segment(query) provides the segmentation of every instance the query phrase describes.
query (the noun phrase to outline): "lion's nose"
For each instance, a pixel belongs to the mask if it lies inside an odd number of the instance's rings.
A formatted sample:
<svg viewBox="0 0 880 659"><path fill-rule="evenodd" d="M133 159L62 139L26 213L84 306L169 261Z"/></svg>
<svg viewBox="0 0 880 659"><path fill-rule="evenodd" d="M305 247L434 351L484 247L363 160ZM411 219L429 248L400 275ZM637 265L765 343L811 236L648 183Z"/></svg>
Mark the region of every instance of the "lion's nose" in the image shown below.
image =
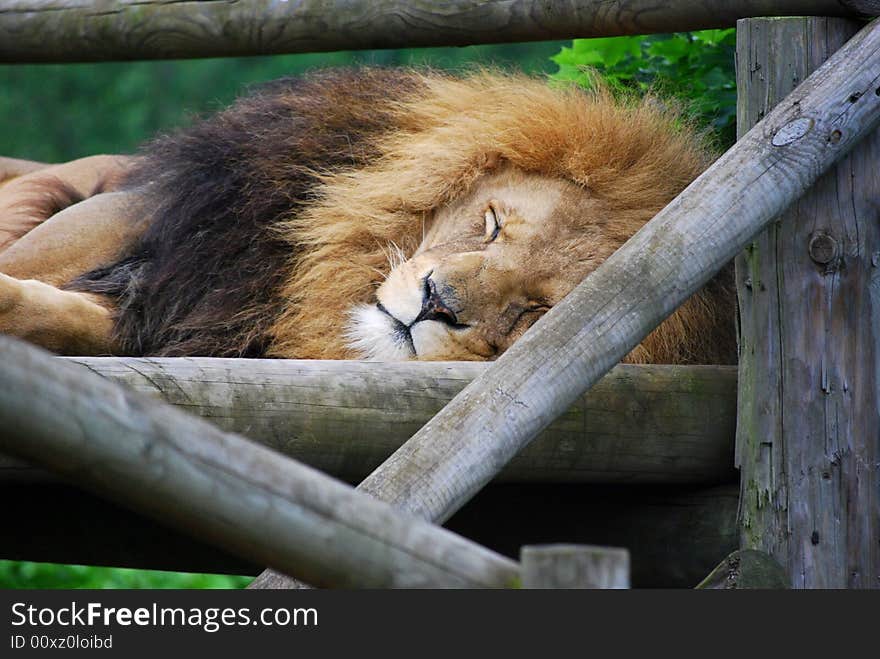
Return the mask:
<svg viewBox="0 0 880 659"><path fill-rule="evenodd" d="M424 291L421 310L419 314L413 322L413 325L421 321L428 320L435 320L456 328L462 327L456 315L445 303L437 291L436 285L429 275L424 278Z"/></svg>

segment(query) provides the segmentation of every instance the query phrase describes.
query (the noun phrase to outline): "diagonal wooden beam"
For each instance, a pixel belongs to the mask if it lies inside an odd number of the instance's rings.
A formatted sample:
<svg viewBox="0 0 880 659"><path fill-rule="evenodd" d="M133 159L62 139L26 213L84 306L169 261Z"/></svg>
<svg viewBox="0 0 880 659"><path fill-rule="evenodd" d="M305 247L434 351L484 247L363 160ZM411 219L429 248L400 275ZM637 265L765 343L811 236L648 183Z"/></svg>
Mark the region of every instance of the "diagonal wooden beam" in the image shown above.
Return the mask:
<svg viewBox="0 0 880 659"><path fill-rule="evenodd" d="M299 574L315 584L339 587L500 587L516 585L519 577L519 564L459 536L401 512L315 470L154 399L130 391L72 363L64 363L48 353L12 338L0 335L0 448L48 467L91 490L249 560Z"/></svg>

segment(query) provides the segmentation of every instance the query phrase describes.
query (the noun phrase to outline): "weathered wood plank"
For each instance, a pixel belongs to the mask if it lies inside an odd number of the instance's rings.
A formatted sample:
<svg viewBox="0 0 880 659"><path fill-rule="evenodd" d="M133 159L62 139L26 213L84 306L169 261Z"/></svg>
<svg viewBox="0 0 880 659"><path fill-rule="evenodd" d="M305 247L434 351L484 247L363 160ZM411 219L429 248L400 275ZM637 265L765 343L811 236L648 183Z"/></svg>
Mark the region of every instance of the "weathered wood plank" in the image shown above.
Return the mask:
<svg viewBox="0 0 880 659"><path fill-rule="evenodd" d="M530 589L628 589L630 585L630 563L629 552L625 549L583 545L553 544L555 545L532 545L523 547L520 556L520 561L522 568L522 587Z"/></svg>
<svg viewBox="0 0 880 659"><path fill-rule="evenodd" d="M880 124L880 21L867 26L642 229L530 329L526 334L358 487L363 490L426 519L444 520L498 473L511 458L634 347L691 294L743 249L774 217L806 191L819 176ZM854 90L862 94L853 102Z"/></svg>
<svg viewBox="0 0 880 659"><path fill-rule="evenodd" d="M550 3L537 0L456 0L440 3L430 0L305 0L297 2L262 0L120 0L111 3L80 0L4 0L0 12L0 62L59 62L228 56L376 48L444 46L680 31L733 26L737 19L749 16L776 15L875 16L880 14L880 3L875 0L584 0L580 2Z"/></svg>
<svg viewBox="0 0 880 659"><path fill-rule="evenodd" d="M158 401L131 392L92 373L82 366L61 361L40 349L0 335L0 448L48 467L93 490L248 559L296 574L316 585L354 587L503 587L519 580L518 564L445 530L405 514L315 470Z"/></svg>
<svg viewBox="0 0 880 659"><path fill-rule="evenodd" d="M356 484L376 468L488 366L480 363L381 363L308 360L248 360L193 358L140 359L128 358L68 358L111 380L153 395L208 420L224 431L239 433L342 480ZM735 367L623 366L616 367L501 472L496 482L724 483L734 481L733 444L736 403ZM41 478L35 469L0 456L0 479Z"/></svg>
<svg viewBox="0 0 880 659"><path fill-rule="evenodd" d="M741 311L740 410L738 429L738 463L742 469L742 547L766 550L785 566L794 588L880 587L880 475L878 471L880 422L880 227L877 210L880 199L880 132L872 133L750 245L737 261L737 285ZM738 32L739 131L744 133L777 103L790 108L791 99L782 100L794 86L822 63L858 29L858 25L841 19L753 19L741 23ZM880 93L876 85L844 84L837 91L839 101L858 106L864 96L874 102ZM832 144L838 135L831 130L826 136Z"/></svg>

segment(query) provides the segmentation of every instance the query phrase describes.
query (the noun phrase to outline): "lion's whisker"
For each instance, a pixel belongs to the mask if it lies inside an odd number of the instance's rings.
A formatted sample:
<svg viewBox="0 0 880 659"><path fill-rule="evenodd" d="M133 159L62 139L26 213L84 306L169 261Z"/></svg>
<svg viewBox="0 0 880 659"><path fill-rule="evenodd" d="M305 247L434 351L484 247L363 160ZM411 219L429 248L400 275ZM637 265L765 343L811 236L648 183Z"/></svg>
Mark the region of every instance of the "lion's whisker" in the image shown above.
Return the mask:
<svg viewBox="0 0 880 659"><path fill-rule="evenodd" d="M379 268L374 267L372 266L368 266L369 269L374 272L381 276L383 280L387 279L390 273L384 271Z"/></svg>

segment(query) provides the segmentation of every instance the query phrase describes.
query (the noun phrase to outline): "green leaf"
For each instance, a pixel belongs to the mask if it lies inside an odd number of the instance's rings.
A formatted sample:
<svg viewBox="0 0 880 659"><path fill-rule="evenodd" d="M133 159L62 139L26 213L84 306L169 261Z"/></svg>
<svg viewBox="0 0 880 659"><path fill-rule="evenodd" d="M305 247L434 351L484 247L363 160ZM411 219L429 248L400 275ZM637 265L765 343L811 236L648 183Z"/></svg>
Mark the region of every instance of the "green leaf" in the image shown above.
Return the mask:
<svg viewBox="0 0 880 659"><path fill-rule="evenodd" d="M552 58L559 68L551 79L590 87L593 83L585 67L598 71L611 90L652 90L681 100L703 125L715 132L721 144L731 144L735 134L735 77L734 68L735 30L727 29L674 34L575 40Z"/></svg>
<svg viewBox="0 0 880 659"><path fill-rule="evenodd" d="M651 43L648 48L648 54L652 56L661 57L673 63L688 55L692 51L692 46L688 39L679 37L679 35L674 35L672 38Z"/></svg>
<svg viewBox="0 0 880 659"><path fill-rule="evenodd" d="M614 67L621 62L628 56L637 57L641 51L639 37L612 37L613 38L578 39L573 42L573 53L579 58L579 62L583 65L601 65L607 67Z"/></svg>

